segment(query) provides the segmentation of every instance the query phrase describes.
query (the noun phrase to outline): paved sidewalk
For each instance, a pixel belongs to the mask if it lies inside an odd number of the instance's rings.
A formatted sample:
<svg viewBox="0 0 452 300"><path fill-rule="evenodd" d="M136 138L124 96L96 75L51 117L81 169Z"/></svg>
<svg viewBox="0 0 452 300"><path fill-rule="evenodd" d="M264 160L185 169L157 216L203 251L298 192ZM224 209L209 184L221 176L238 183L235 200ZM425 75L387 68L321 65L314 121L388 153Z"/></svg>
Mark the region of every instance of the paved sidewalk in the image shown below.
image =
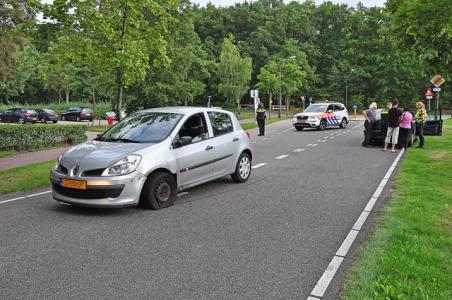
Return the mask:
<svg viewBox="0 0 452 300"><path fill-rule="evenodd" d="M14 156L0 158L0 170L4 170L23 166L47 161L52 160L56 160L64 151L71 147L62 147L40 151L32 152L28 152L20 153ZM97 136L97 132L86 132L88 140L92 140Z"/></svg>

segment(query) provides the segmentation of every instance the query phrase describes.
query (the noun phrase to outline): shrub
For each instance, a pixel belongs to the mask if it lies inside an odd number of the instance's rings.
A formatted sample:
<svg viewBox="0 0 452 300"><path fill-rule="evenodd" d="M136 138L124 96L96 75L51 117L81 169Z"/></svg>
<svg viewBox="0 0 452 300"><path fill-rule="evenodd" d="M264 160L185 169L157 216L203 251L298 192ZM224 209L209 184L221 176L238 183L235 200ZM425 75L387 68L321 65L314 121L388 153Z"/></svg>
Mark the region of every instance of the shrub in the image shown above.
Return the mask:
<svg viewBox="0 0 452 300"><path fill-rule="evenodd" d="M0 125L0 150L14 150L19 151L46 148L57 146L64 144L77 144L86 141L85 128L84 126L74 125L54 125L50 126L46 125L39 125Z"/></svg>

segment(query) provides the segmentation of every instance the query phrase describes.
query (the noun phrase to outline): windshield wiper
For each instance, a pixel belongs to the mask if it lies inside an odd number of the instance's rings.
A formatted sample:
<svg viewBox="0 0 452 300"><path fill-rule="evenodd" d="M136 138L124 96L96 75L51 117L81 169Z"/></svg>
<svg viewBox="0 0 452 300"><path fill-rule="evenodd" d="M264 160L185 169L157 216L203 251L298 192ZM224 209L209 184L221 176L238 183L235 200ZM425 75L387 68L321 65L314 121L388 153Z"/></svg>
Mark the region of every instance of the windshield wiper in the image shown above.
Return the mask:
<svg viewBox="0 0 452 300"><path fill-rule="evenodd" d="M105 139L102 141L109 142L115 142L132 143L142 143L139 141L133 140L125 138L121 138L117 139Z"/></svg>

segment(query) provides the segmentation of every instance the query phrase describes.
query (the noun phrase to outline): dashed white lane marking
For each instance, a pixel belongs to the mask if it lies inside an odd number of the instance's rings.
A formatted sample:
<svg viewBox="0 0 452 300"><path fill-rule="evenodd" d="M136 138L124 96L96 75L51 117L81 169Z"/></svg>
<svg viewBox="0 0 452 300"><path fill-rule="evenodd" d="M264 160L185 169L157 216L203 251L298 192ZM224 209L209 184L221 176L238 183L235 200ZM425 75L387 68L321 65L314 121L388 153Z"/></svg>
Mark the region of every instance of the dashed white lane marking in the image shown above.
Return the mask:
<svg viewBox="0 0 452 300"><path fill-rule="evenodd" d="M313 144L310 146L314 147L318 145L319 144Z"/></svg>
<svg viewBox="0 0 452 300"><path fill-rule="evenodd" d="M283 159L289 156L290 155L281 155L277 157L274 158L278 160Z"/></svg>
<svg viewBox="0 0 452 300"><path fill-rule="evenodd" d="M320 300L320 298L310 296L306 299L309 300Z"/></svg>
<svg viewBox="0 0 452 300"><path fill-rule="evenodd" d="M258 164L257 164L253 166L252 165L252 169L256 169L263 166L267 164L268 163L260 163Z"/></svg>
<svg viewBox="0 0 452 300"><path fill-rule="evenodd" d="M402 149L381 181L375 192L368 202L366 206L351 229L333 258L321 277L312 291L310 296L306 299L312 299L312 296L323 298L325 292L334 276L348 252L358 234L383 190L404 152L404 149Z"/></svg>
<svg viewBox="0 0 452 300"><path fill-rule="evenodd" d="M317 141L317 142L321 142L321 139L320 139L318 140Z"/></svg>
<svg viewBox="0 0 452 300"><path fill-rule="evenodd" d="M324 143L322 142L327 142L327 140L323 140L320 142Z"/></svg>
<svg viewBox="0 0 452 300"><path fill-rule="evenodd" d="M50 190L42 192L41 192L29 195L25 195L25 196L18 197L11 199L0 201L0 204L11 202L18 200L32 197L49 193L52 191Z"/></svg>
<svg viewBox="0 0 452 300"><path fill-rule="evenodd" d="M301 152L305 150L304 148L297 148L299 149L294 149L293 152Z"/></svg>
<svg viewBox="0 0 452 300"><path fill-rule="evenodd" d="M178 194L177 193L177 197L180 197L188 194L188 192L182 192Z"/></svg>
<svg viewBox="0 0 452 300"><path fill-rule="evenodd" d="M307 147L313 146L312 145L312 144L308 144Z"/></svg>
<svg viewBox="0 0 452 300"><path fill-rule="evenodd" d="M268 139L269 138L263 138L262 141L264 141Z"/></svg>
<svg viewBox="0 0 452 300"><path fill-rule="evenodd" d="M336 137L332 136L331 135L330 139L334 139Z"/></svg>
<svg viewBox="0 0 452 300"><path fill-rule="evenodd" d="M282 132L287 132L293 128L290 128L285 130Z"/></svg>

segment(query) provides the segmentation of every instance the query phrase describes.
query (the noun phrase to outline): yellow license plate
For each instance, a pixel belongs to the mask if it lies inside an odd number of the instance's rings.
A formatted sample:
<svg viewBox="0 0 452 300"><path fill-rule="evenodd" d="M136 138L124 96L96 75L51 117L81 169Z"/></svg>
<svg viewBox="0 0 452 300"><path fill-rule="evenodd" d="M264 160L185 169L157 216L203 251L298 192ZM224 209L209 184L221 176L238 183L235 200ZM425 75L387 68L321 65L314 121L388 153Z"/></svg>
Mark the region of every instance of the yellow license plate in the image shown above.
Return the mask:
<svg viewBox="0 0 452 300"><path fill-rule="evenodd" d="M73 180L65 179L60 179L60 185L63 187L78 189L83 189L83 190L87 189L87 185L86 181Z"/></svg>
<svg viewBox="0 0 452 300"><path fill-rule="evenodd" d="M299 120L296 122L301 123L306 123L306 120Z"/></svg>

